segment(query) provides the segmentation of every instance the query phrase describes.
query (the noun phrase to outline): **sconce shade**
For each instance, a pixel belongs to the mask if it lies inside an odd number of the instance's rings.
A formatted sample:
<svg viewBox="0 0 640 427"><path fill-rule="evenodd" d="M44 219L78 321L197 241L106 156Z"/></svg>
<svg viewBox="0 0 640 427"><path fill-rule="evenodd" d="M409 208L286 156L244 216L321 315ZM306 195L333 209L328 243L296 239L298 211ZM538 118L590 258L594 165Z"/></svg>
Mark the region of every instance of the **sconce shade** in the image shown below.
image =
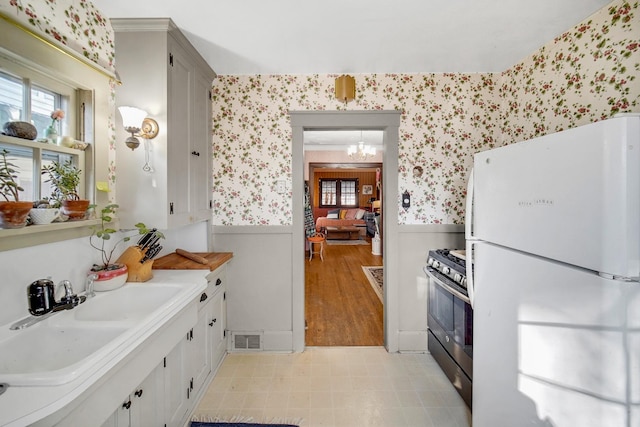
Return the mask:
<svg viewBox="0 0 640 427"><path fill-rule="evenodd" d="M335 79L335 97L341 101L347 103L355 98L356 89L355 88L355 78L351 76L347 75L343 75Z"/></svg>
<svg viewBox="0 0 640 427"><path fill-rule="evenodd" d="M125 141L126 145L133 150L141 144L137 137L141 137L148 140L157 137L159 130L158 123L153 119L147 117L147 112L138 108L125 106L122 106L118 108L122 118L124 129L131 134Z"/></svg>
<svg viewBox="0 0 640 427"><path fill-rule="evenodd" d="M123 126L128 132L132 132L128 129L130 128L137 129L133 131L134 133L139 131L142 125L143 120L147 117L147 112L138 108L125 106L118 107L118 109L121 115L123 122Z"/></svg>

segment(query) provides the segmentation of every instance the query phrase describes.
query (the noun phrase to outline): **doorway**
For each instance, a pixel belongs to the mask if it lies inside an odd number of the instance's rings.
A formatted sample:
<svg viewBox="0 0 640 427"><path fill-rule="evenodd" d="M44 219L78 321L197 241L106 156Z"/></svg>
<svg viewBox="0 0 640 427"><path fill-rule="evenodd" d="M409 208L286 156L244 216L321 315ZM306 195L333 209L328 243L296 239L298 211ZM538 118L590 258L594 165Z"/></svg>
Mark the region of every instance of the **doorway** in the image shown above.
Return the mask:
<svg viewBox="0 0 640 427"><path fill-rule="evenodd" d="M383 161L387 172L383 176L383 184L385 195L382 205L383 217L383 228L385 232L382 250L385 255L384 282L384 346L391 352L398 352L397 326L398 322L397 289L398 284L392 278L397 277L398 261L397 225L398 209L397 201L398 195L398 149L398 130L400 122L400 111L321 111L315 112L305 111L303 112L290 112L292 128L292 197L293 201L292 218L292 244L293 284L292 295L293 343L294 351L301 352L305 348L305 294L304 285L305 277L304 203L303 143L305 130L350 130L371 129L383 131L383 144L384 148Z"/></svg>
<svg viewBox="0 0 640 427"><path fill-rule="evenodd" d="M381 277L383 262L379 244L381 225L375 231L381 213L376 207L381 199L382 191L381 178L384 172L382 160L382 131L367 131L380 141L379 145L369 144L372 138L362 137L358 131L326 131L327 135L319 135L324 145L319 149L313 142L313 138L323 131L305 132L305 179L309 194L309 209L313 215L313 224L322 229L328 234L325 242L323 260L315 255L305 263L305 346L383 346L383 298ZM354 145L347 142L349 133L356 134L356 141L364 141L364 147L376 147L376 153L363 157L358 155L348 156L346 150ZM342 232L342 227L356 231ZM307 228L316 229L305 222ZM344 219L338 212L345 214Z"/></svg>

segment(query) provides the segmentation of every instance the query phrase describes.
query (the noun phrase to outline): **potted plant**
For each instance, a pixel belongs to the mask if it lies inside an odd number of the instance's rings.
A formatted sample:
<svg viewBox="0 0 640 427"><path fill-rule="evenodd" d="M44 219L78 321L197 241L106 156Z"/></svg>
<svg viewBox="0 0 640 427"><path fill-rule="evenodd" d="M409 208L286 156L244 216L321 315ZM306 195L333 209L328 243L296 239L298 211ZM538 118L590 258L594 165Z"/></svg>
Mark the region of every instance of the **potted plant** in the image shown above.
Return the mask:
<svg viewBox="0 0 640 427"><path fill-rule="evenodd" d="M90 245L101 253L101 264L94 264L89 273L95 275L93 289L97 291L105 291L115 289L123 285L127 281L128 270L126 265L112 262L113 255L115 250L121 243L130 241L132 234L125 234L108 248L107 243L111 241L113 236L118 230L109 226L113 220L113 216L119 206L116 204L111 204L104 207L100 212L100 224L92 227L92 233L90 237ZM160 238L164 238L164 234L154 229L150 231L144 223L139 223L135 225L138 235L152 234L156 237Z"/></svg>
<svg viewBox="0 0 640 427"><path fill-rule="evenodd" d="M19 201L19 192L24 190L17 182L17 171L16 166L9 162L7 158L8 151L4 148L0 153L0 193L4 200L0 201L0 228L20 228L25 226L27 221L27 217L32 206L32 202L24 202Z"/></svg>
<svg viewBox="0 0 640 427"><path fill-rule="evenodd" d="M44 182L50 182L53 187L52 199L60 202L63 214L69 217L70 220L81 220L85 218L86 212L89 206L89 200L81 199L78 193L78 187L80 183L81 175L81 170L76 167L69 159L68 161L61 163L55 161L50 165L42 167L42 174L48 175L48 179Z"/></svg>

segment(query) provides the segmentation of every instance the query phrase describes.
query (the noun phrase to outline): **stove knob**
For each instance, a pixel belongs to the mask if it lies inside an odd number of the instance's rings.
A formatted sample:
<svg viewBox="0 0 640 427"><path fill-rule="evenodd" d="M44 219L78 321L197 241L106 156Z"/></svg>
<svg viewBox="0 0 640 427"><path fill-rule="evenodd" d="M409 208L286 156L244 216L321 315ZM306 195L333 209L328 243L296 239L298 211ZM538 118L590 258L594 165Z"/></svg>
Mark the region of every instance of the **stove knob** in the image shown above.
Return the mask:
<svg viewBox="0 0 640 427"><path fill-rule="evenodd" d="M443 273L448 275L450 272L451 271L449 267L445 266L442 271L443 271Z"/></svg>
<svg viewBox="0 0 640 427"><path fill-rule="evenodd" d="M435 267L436 269L440 267L440 262L436 260L434 260L433 265L434 269Z"/></svg>
<svg viewBox="0 0 640 427"><path fill-rule="evenodd" d="M428 267L429 266L432 266L434 262L434 259L433 258L429 258L427 262Z"/></svg>
<svg viewBox="0 0 640 427"><path fill-rule="evenodd" d="M454 281L458 283L461 283L462 277L463 276L459 273L456 273L454 276Z"/></svg>
<svg viewBox="0 0 640 427"><path fill-rule="evenodd" d="M466 288L466 277L462 277L460 283L460 284Z"/></svg>

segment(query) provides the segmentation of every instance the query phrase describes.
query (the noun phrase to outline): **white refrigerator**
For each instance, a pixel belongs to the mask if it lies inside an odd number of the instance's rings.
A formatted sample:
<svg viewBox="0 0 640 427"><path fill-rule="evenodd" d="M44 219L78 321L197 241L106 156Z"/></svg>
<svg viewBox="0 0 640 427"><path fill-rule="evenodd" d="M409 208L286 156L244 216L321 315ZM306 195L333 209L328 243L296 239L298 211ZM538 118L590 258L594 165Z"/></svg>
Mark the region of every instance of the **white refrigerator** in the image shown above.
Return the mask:
<svg viewBox="0 0 640 427"><path fill-rule="evenodd" d="M468 188L467 251L468 286L474 311L473 398L473 427L553 426L558 427L640 427L640 205L640 115L629 114L476 154Z"/></svg>

